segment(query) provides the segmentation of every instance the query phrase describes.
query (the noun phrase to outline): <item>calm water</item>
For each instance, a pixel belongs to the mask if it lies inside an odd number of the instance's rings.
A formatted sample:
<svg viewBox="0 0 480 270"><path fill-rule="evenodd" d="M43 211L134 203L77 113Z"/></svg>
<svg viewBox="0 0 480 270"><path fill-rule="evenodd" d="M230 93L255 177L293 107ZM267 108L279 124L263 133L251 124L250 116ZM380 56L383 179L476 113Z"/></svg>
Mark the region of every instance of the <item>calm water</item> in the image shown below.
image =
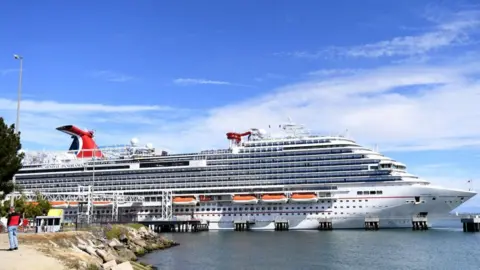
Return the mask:
<svg viewBox="0 0 480 270"><path fill-rule="evenodd" d="M372 232L359 230L319 231L259 232L215 232L164 234L182 245L167 250L149 254L141 260L152 264L163 270L218 269L377 269L480 269L480 234L464 233L458 228L443 228L414 232L410 230L381 230Z"/></svg>

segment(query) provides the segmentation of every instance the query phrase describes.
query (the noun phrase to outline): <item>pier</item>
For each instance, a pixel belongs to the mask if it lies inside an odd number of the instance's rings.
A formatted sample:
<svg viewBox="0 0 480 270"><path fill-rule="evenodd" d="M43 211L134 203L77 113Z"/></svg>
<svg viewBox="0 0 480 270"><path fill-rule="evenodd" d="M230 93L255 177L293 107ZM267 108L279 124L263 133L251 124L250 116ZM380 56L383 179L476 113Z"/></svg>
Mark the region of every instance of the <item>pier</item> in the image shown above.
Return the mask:
<svg viewBox="0 0 480 270"><path fill-rule="evenodd" d="M156 232L192 232L209 231L209 222L203 222L199 220L174 220L172 221L158 221L138 222L151 228Z"/></svg>
<svg viewBox="0 0 480 270"><path fill-rule="evenodd" d="M250 229L250 225L256 224L255 223L254 221L244 220L237 220L233 222L234 224L234 231L249 231Z"/></svg>
<svg viewBox="0 0 480 270"><path fill-rule="evenodd" d="M427 216L413 216L412 219L412 230L417 231L423 231L428 230Z"/></svg>
<svg viewBox="0 0 480 270"><path fill-rule="evenodd" d="M289 230L289 221L284 219L277 219L274 221L275 227L275 231L285 231Z"/></svg>
<svg viewBox="0 0 480 270"><path fill-rule="evenodd" d="M380 219L377 217L366 217L365 220L365 230L379 230L380 223Z"/></svg>
<svg viewBox="0 0 480 270"><path fill-rule="evenodd" d="M319 221L319 225L318 230L323 230L321 231L329 230L333 230L333 223L331 218L324 218Z"/></svg>
<svg viewBox="0 0 480 270"><path fill-rule="evenodd" d="M476 216L462 218L461 221L463 225L463 232L480 232L480 218L477 214Z"/></svg>

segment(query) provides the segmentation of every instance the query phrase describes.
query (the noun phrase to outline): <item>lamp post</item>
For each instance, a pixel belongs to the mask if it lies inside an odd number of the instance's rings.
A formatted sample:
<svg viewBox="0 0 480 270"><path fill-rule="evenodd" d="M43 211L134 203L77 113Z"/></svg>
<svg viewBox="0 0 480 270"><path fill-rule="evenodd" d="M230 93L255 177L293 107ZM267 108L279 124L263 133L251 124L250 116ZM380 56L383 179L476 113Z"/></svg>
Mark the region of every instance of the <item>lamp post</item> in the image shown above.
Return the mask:
<svg viewBox="0 0 480 270"><path fill-rule="evenodd" d="M19 124L20 110L21 96L22 86L23 60L23 56L18 55L14 55L14 59L19 60L20 62L19 77L18 92L17 107L16 122L15 127L15 131L18 135L19 129Z"/></svg>
<svg viewBox="0 0 480 270"><path fill-rule="evenodd" d="M19 78L18 91L17 108L16 119L15 128L15 132L18 137L19 129L20 107L21 97L22 86L23 60L23 56L22 56L15 54L14 57L15 60L19 60L20 61ZM13 194L12 194L10 202L10 206L13 207L14 205L14 198ZM13 180L13 184L15 188L16 181L14 176ZM15 193L15 189L14 189L13 193Z"/></svg>

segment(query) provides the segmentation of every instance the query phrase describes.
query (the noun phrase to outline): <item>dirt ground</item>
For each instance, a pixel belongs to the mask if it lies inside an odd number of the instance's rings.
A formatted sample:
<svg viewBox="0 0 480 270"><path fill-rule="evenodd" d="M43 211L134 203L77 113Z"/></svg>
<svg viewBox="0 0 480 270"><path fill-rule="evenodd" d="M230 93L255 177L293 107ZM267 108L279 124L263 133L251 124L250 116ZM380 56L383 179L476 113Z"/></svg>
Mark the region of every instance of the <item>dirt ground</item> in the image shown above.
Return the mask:
<svg viewBox="0 0 480 270"><path fill-rule="evenodd" d="M60 262L53 258L47 256L31 247L23 245L21 239L19 242L19 249L15 251L8 251L9 247L8 234L4 233L0 233L0 269L3 270L49 270L62 270L66 269Z"/></svg>

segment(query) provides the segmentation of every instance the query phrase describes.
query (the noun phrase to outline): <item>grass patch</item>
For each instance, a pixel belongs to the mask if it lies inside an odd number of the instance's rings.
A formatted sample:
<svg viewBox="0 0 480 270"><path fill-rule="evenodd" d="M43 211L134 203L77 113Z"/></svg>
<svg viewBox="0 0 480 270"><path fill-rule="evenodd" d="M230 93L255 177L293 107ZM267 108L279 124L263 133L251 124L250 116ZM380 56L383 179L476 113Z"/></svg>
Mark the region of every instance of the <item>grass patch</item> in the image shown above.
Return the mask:
<svg viewBox="0 0 480 270"><path fill-rule="evenodd" d="M124 229L122 227L114 225L114 226L105 232L105 236L110 240L114 238L117 238L117 240L120 236L121 235L125 233Z"/></svg>
<svg viewBox="0 0 480 270"><path fill-rule="evenodd" d="M85 269L88 270L101 270L101 268L94 264L88 264L87 268Z"/></svg>
<svg viewBox="0 0 480 270"><path fill-rule="evenodd" d="M134 229L138 230L143 227L145 227L143 224L134 223L128 224L125 225Z"/></svg>

